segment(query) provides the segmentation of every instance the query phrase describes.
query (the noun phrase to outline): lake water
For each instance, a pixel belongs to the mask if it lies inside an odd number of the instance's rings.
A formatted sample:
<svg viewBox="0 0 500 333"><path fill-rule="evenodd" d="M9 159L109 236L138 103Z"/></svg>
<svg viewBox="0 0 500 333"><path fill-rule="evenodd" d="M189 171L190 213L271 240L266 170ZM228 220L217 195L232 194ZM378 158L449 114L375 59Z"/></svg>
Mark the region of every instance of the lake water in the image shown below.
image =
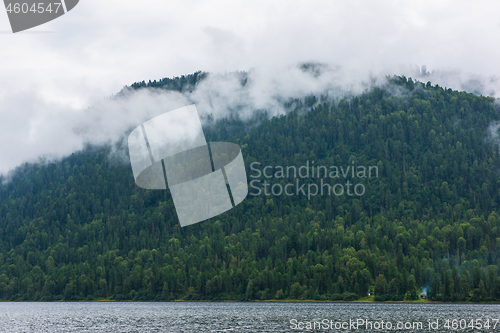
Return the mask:
<svg viewBox="0 0 500 333"><path fill-rule="evenodd" d="M177 333L190 332L366 332L500 332L500 324L496 324L500 316L500 305L452 304L386 304L364 303L187 303L102 302L86 303L0 303L0 332L173 332ZM429 329L429 321L433 325Z"/></svg>

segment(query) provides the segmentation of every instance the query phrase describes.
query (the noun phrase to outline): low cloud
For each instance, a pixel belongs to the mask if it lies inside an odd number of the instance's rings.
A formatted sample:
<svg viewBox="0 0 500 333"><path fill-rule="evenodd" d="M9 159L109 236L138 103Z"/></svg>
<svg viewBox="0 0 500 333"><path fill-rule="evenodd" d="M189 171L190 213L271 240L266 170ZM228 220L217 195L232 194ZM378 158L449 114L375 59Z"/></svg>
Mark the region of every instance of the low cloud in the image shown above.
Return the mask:
<svg viewBox="0 0 500 333"><path fill-rule="evenodd" d="M85 0L68 14L23 34L7 34L10 28L6 13L0 10L0 118L0 173L4 173L22 163L35 161L38 157L59 158L83 147L85 141L97 144L111 142L129 128L149 118L188 102L195 102L201 113L222 116L237 110L242 116L250 116L255 109L268 109L272 115L284 112L282 102L287 99L320 92L340 96L348 92L361 92L374 81L379 81L386 75L401 75L455 89L500 97L498 59L500 55L500 46L495 41L500 30L498 15L500 3L479 4L470 1L426 0L417 2L385 0L379 1L337 1L323 0L282 2L276 1L256 1L248 2L181 0L152 0L144 4L126 0ZM171 94L141 91L121 99L110 97L132 82L193 73L199 70L222 74L211 75L190 95ZM300 70L294 64L308 61L332 65L322 67L321 74ZM237 75L229 74L236 70L250 71L247 85L241 86Z"/></svg>
<svg viewBox="0 0 500 333"><path fill-rule="evenodd" d="M69 106L65 102L51 100L35 91L28 92L20 92L0 97L0 104L3 110L13 110L5 113L4 120L0 125L0 137L2 156L0 163L0 172L4 173L25 162L33 162L41 157L47 160L61 158L81 149L88 143L93 145L112 144L123 139L127 131L154 117L174 109L195 103L202 120L209 114L216 120L234 114L243 119L248 119L258 110L265 110L272 116L286 113L284 102L310 95L327 96L331 99L338 99L348 96L359 94L375 85L384 84L387 73L372 74L349 70L336 66L312 62L299 65L268 69L254 69L248 72L237 72L222 74L210 74L198 84L193 91L187 92L166 91L161 89L144 89L134 90L126 87L117 95L98 101L91 107L84 109ZM495 97L500 90L498 80L477 75L467 75L457 71L429 71L424 67L413 66L400 69L400 73L424 82L430 81L434 84ZM17 123L17 127L9 126Z"/></svg>

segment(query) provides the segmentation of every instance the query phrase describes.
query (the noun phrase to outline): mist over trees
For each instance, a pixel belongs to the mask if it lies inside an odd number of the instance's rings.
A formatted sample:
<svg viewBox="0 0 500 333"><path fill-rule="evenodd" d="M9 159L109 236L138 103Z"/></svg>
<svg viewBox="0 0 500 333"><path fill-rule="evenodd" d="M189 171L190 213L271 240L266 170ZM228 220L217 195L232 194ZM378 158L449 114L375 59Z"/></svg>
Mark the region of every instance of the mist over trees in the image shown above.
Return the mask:
<svg viewBox="0 0 500 333"><path fill-rule="evenodd" d="M184 228L180 228L169 191L144 190L135 186L130 166L115 151L126 151L126 146L89 147L57 162L29 164L19 167L7 182L0 186L0 300L90 300L102 298L121 300L252 300L287 299L354 300L372 290L376 300L416 300L425 287L430 299L448 301L500 301L500 217L499 148L489 128L500 116L494 99L421 83L402 77L390 77L385 87L374 87L362 95L334 101L325 95L285 101L289 114L270 118L264 112L256 113L252 119L241 121L236 114L216 122L208 119L204 130L208 141L236 142L241 147L249 175L252 161L265 165L300 166L310 161L327 166L378 166L379 177L361 180L366 187L364 196L332 195L302 196L270 195L250 196L235 208L210 220ZM203 72L184 77L132 84L131 89L191 90L204 76ZM289 180L273 179L284 184Z"/></svg>

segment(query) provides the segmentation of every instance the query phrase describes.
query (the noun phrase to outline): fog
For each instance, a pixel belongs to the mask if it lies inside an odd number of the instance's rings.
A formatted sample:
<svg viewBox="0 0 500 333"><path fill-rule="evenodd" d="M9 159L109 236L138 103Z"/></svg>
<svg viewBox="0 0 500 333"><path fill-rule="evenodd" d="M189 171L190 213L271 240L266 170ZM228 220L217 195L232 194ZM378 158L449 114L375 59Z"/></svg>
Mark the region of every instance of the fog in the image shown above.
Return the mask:
<svg viewBox="0 0 500 333"><path fill-rule="evenodd" d="M153 0L140 4L130 1L107 1L85 0L63 17L23 33L11 35L6 13L0 10L0 145L0 173L5 173L23 163L36 161L40 157L56 159L81 149L85 143L102 144L118 140L126 131L155 116L189 103L196 103L199 113L222 117L235 110L246 118L259 109L267 109L271 115L285 112L281 101L310 94L327 93L332 96L361 92L371 85L382 82L385 75L403 75L442 86L500 98L499 67L500 47L496 41L500 28L500 20L497 16L500 3L456 1L423 1L416 3L404 1L254 1L242 2L220 1L167 1ZM212 73L192 94L158 93L144 90L118 98L114 96L125 86L137 81L158 79L192 73L199 70ZM305 62L321 63L321 74L302 70L296 65ZM242 87L233 71L249 71L248 83Z"/></svg>

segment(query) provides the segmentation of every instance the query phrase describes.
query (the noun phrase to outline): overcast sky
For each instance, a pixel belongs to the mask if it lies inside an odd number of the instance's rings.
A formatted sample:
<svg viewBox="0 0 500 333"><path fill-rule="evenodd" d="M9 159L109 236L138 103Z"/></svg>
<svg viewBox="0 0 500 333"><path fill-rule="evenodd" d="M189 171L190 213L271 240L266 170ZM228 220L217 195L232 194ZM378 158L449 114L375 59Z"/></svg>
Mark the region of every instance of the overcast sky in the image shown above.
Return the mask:
<svg viewBox="0 0 500 333"><path fill-rule="evenodd" d="M408 74L417 66L426 65L428 71L434 71L433 81L457 89L467 89L471 82L483 87L482 92L499 97L500 85L500 1L387 1L327 0L287 1L257 0L248 1L148 0L143 1L115 0L82 0L73 10L58 19L23 33L12 34L6 12L0 8L0 116L0 173L39 156L62 156L80 148L82 141L75 137L74 125L85 120L84 110L120 90L123 86L138 81L189 74L199 70L221 73L256 68L263 72L304 61L319 61L343 68L350 79L361 80L371 74ZM135 99L134 107L140 108L143 96ZM173 104L182 104L176 96Z"/></svg>

